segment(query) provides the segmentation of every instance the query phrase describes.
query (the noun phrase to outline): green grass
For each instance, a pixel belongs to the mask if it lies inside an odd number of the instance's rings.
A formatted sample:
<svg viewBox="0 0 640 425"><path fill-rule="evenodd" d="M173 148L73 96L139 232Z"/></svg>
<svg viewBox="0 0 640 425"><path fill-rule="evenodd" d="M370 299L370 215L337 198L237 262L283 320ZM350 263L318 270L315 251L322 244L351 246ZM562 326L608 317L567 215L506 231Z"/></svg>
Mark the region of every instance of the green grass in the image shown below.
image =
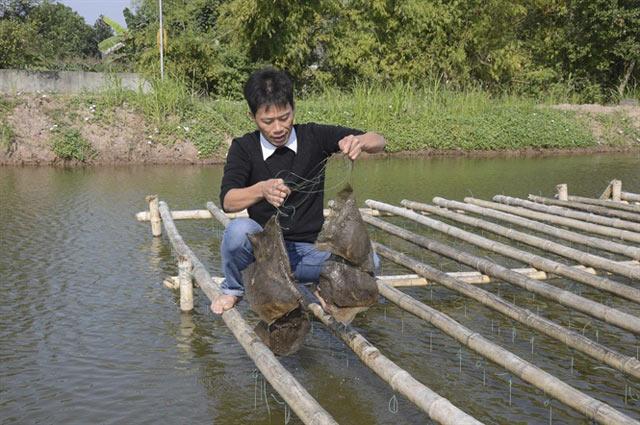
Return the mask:
<svg viewBox="0 0 640 425"><path fill-rule="evenodd" d="M414 90L406 86L397 86L389 89L375 88L358 88L351 93L333 92L326 93L317 98L300 102L298 109L298 121L313 121L327 123L337 123L358 128L377 131L385 135L388 141L387 150L391 152L436 149L473 150L496 150L534 148L568 148L589 146L596 143L588 129L570 112L563 112L539 106L531 100L509 96L495 98L482 91L453 92L437 88Z"/></svg>
<svg viewBox="0 0 640 425"><path fill-rule="evenodd" d="M611 114L604 114L598 115L594 118L602 129L602 140L605 144L615 146L625 145L629 139L636 141L640 146L640 129L636 128L631 124L631 120L625 114L619 113L615 113Z"/></svg>
<svg viewBox="0 0 640 425"><path fill-rule="evenodd" d="M436 82L419 89L406 85L397 85L390 87L375 87L360 85L349 92L328 89L324 93L312 95L296 102L296 123L315 122L341 125L378 132L386 136L388 152L430 150L491 151L525 149L558 149L596 146L597 142L584 117L573 112L551 109L550 104L560 101L555 97L540 105L539 101L511 95L493 96L482 90L450 91ZM187 91L185 84L172 80L152 81L149 92L126 90L115 78L105 91L98 93L85 93L75 97L71 103L84 106L95 105L95 118L105 126L112 122L116 108L125 107L143 115L148 133L153 133L153 140L170 145L178 140L191 140L198 150L201 158L224 155L225 145L223 141L232 136L238 136L254 129L254 125L247 115L248 108L244 102L224 99L201 98ZM616 146L629 142L631 136L638 136L637 131L621 116L599 117L607 131L621 127L625 137L618 137L614 134L607 136L605 143Z"/></svg>
<svg viewBox="0 0 640 425"><path fill-rule="evenodd" d="M60 158L66 160L76 160L82 162L84 162L95 157L96 152L89 142L85 140L77 129L63 127L57 129L52 141L52 151Z"/></svg>
<svg viewBox="0 0 640 425"><path fill-rule="evenodd" d="M9 124L7 120L7 116L16 105L16 102L5 99L0 99L0 149L3 149L4 151L8 151L15 136L13 130Z"/></svg>

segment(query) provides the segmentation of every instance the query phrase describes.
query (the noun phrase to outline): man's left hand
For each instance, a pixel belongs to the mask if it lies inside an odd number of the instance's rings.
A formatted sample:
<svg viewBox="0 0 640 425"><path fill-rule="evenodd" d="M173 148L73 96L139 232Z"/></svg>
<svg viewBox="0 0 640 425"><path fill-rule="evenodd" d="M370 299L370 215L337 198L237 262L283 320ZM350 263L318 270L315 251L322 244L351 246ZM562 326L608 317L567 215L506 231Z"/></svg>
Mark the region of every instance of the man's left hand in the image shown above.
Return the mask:
<svg viewBox="0 0 640 425"><path fill-rule="evenodd" d="M351 160L355 160L359 156L362 151L363 146L362 142L358 137L353 135L349 135L340 140L338 143L341 152L343 152Z"/></svg>

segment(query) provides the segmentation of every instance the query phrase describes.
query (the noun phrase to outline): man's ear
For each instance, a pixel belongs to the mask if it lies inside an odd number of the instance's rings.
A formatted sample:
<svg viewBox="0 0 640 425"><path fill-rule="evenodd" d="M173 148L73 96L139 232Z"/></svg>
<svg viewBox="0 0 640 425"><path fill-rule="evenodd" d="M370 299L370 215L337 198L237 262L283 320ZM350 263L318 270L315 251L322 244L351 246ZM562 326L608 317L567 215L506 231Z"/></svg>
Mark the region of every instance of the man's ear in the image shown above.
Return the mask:
<svg viewBox="0 0 640 425"><path fill-rule="evenodd" d="M248 112L247 110L247 115L251 121L256 122L256 120L255 116L251 111L250 109Z"/></svg>

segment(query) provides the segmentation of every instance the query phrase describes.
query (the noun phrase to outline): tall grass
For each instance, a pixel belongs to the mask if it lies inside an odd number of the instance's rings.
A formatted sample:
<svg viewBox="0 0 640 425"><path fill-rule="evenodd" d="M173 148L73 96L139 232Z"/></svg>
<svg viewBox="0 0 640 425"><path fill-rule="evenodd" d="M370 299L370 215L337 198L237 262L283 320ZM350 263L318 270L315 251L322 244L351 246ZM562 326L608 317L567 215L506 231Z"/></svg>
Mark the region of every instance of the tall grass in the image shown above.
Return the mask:
<svg viewBox="0 0 640 425"><path fill-rule="evenodd" d="M391 152L425 150L489 150L585 147L595 145L596 141L589 129L589 124L573 113L550 108L546 102L508 94L492 95L478 87L454 91L435 80L419 87L406 84L379 86L357 84L350 92L330 88L296 102L296 123L314 122L340 125L379 132L387 138L387 150ZM166 79L152 81L148 90L127 90L116 80L103 92L97 95L85 96L85 100L99 104L97 109L103 111L103 117L108 123L108 112L125 105L141 113L150 129L156 133L153 139L167 144L179 140L190 140L195 144L201 157L224 154L226 139L254 130L255 126L248 116L246 102L198 97L190 92L182 82ZM617 144L621 141L610 139L611 144Z"/></svg>
<svg viewBox="0 0 640 425"><path fill-rule="evenodd" d="M532 99L506 95L495 97L479 89L469 89L462 91L453 91L435 83L418 88L406 85L382 86L357 86L350 92L331 90L316 97L298 102L298 121L312 121L345 125L361 129L378 131L387 137L389 151L441 149L468 150L491 150L533 148L555 148L589 146L595 142L587 128L575 119L575 114L538 106Z"/></svg>
<svg viewBox="0 0 640 425"><path fill-rule="evenodd" d="M15 107L15 103L4 99L0 99L0 149L7 151L9 150L15 135L12 129L7 120L7 116L11 110Z"/></svg>

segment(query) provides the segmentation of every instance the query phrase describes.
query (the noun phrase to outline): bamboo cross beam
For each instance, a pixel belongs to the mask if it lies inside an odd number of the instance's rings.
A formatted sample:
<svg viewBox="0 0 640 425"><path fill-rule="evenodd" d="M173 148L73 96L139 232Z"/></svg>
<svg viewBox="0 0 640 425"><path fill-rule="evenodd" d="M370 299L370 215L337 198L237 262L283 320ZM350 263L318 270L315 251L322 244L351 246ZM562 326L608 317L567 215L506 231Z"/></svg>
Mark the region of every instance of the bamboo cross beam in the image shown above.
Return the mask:
<svg viewBox="0 0 640 425"><path fill-rule="evenodd" d="M520 207L516 207L496 202L487 201L471 198L465 198L465 202L480 206L494 209L500 211L505 212L532 219L565 226L604 236L621 239L627 241L640 242L640 238L635 233L624 230L603 226L574 219L539 212Z"/></svg>
<svg viewBox="0 0 640 425"><path fill-rule="evenodd" d="M239 312L235 308L225 311L222 317L225 323L271 385L305 424L338 424L331 416L282 365L243 319ZM200 287L211 301L219 294L219 288L214 283L210 275L203 265L183 240L174 224L169 208L165 202L159 202L159 210L163 224L173 248L177 254L190 260L193 268L193 276Z"/></svg>
<svg viewBox="0 0 640 425"><path fill-rule="evenodd" d="M493 209L479 206L479 204L486 201L469 198L464 199L465 203L450 200L444 201L439 200L443 198L434 198L433 202L438 205L452 209L460 210L498 219L538 232L548 234L555 237L599 249L627 256L636 260L640 260L640 248L634 247L619 243L599 238L578 233L549 225L543 223Z"/></svg>
<svg viewBox="0 0 640 425"><path fill-rule="evenodd" d="M573 276L594 283L590 278L599 278L542 257L526 252L515 249L509 246L477 235L424 216L408 209L394 206L377 201L367 200L366 204L371 207L390 212L417 222L433 229L463 240L491 251L517 259L540 269L569 277ZM593 301L573 293L543 282L525 278L521 275L514 274L510 282L524 289L601 320L640 335L640 318ZM496 271L494 267L483 267L479 270L486 274L491 274L495 276ZM461 251L455 250L459 254L451 253L457 261L468 261ZM472 261L468 264L477 269L478 260L483 260L477 257ZM370 217L362 217L367 222L371 222Z"/></svg>
<svg viewBox="0 0 640 425"><path fill-rule="evenodd" d="M393 287L426 286L433 285L435 282L430 282L420 276L413 274L407 275L389 275L377 276L378 279ZM470 284L484 284L496 281L492 277L475 271L467 271L463 272L447 272L448 275ZM550 277L544 271L540 271L534 268L516 268L511 270L515 272L520 273L537 280L544 280Z"/></svg>
<svg viewBox="0 0 640 425"><path fill-rule="evenodd" d="M581 334L570 330L550 320L533 313L529 310L511 303L490 292L461 281L422 263L419 267L408 267L425 279L429 279L472 299L509 317L543 334L555 339L616 369L640 379L640 361L632 357L623 355L603 345L593 341ZM439 254L452 258L464 264L476 264L476 268L487 270L491 269L491 274L507 282L519 282L523 285L528 285L527 278L510 271L497 264L481 258L476 257L443 244L409 232L399 227L376 218L364 217L365 221L388 232ZM376 247L384 248L381 244L375 243ZM388 248L385 252L390 255Z"/></svg>
<svg viewBox="0 0 640 425"><path fill-rule="evenodd" d="M590 266L635 279L640 279L640 268L616 262L603 257L584 252L564 245L480 219L457 213L438 207L421 203L404 200L400 203L405 207L416 210L424 211L489 231L496 234L577 261L581 264ZM590 279L593 282L599 281L598 288L608 291L640 303L640 290L602 278ZM447 207L455 207L442 198L434 198L432 202Z"/></svg>
<svg viewBox="0 0 640 425"><path fill-rule="evenodd" d="M635 202L640 202L640 194L628 192L621 192L621 199L626 201Z"/></svg>
<svg viewBox="0 0 640 425"><path fill-rule="evenodd" d="M171 211L171 215L174 220L199 219L209 219L213 218L212 213L207 209L198 209L194 210L181 210ZM142 211L135 214L136 221L146 222L151 220L151 215L150 211ZM248 217L248 211L244 210L236 213L227 213L221 212L231 219L239 217ZM360 210L361 214L365 214L375 216L386 215L378 211L367 208L361 208ZM329 209L323 209L324 217L328 216Z"/></svg>
<svg viewBox="0 0 640 425"><path fill-rule="evenodd" d="M639 422L618 411L607 404L595 399L576 389L554 376L485 338L480 334L465 327L448 316L387 285L379 284L379 289L381 294L404 309L434 325L458 341L489 360L503 367L526 382L552 396L566 405L583 414L588 418L602 424L639 424ZM441 272L398 252L392 250L379 244L375 244L375 248L378 253L413 270L429 279L437 280L441 283L448 282L453 286L459 283ZM475 287L469 285L470 289L480 289ZM498 303L505 301L499 299Z"/></svg>
<svg viewBox="0 0 640 425"><path fill-rule="evenodd" d="M347 345L361 360L367 366L386 382L394 389L411 401L432 419L440 423L452 425L482 424L474 418L468 415L432 390L412 377L409 373L402 369L386 357L355 330L349 326L344 326L339 324L323 311L321 307L315 303L309 303L306 307L337 336L343 340ZM207 202L207 208L220 223L226 227L230 221L223 212L212 202Z"/></svg>
<svg viewBox="0 0 640 425"><path fill-rule="evenodd" d="M559 200L528 194L528 200L546 205L552 205L585 211L604 216L613 217L635 222L640 222L640 213L636 213L608 208L601 206L576 202Z"/></svg>
<svg viewBox="0 0 640 425"><path fill-rule="evenodd" d="M618 209L631 212L640 212L640 205L630 204L622 202L618 202L611 200L604 200L585 197L577 196L569 196L567 200L577 202L588 204L598 205L610 208Z"/></svg>
<svg viewBox="0 0 640 425"><path fill-rule="evenodd" d="M581 212L561 207L544 205L529 201L517 198L501 195L495 195L492 200L506 204L513 205L541 212L580 220L618 229L622 229L636 233L637 237L640 238L640 223L636 223L614 218L603 217L595 214Z"/></svg>

